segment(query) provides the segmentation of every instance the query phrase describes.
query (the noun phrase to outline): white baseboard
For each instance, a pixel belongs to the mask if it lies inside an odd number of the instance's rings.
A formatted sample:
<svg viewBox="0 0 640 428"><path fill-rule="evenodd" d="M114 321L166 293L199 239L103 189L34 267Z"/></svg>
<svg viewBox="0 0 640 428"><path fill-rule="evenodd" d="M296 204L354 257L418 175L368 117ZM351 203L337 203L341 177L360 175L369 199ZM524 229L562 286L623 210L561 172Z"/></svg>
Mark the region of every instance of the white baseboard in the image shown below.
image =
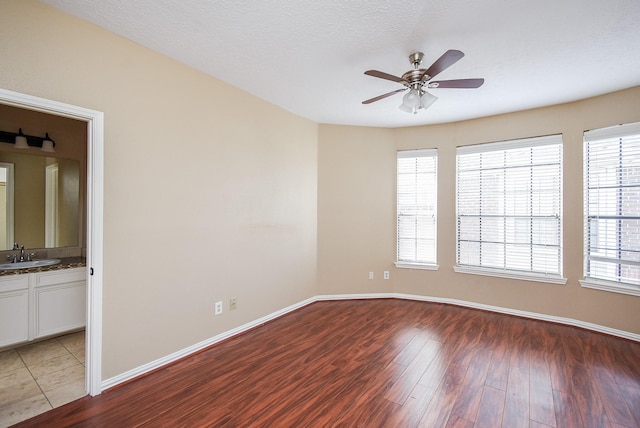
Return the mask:
<svg viewBox="0 0 640 428"><path fill-rule="evenodd" d="M403 299L448 304L483 310L522 317L532 319L546 321L583 328L589 330L623 338L634 341L640 342L640 334L637 334L600 325L586 322L569 318L555 316L501 307L454 299L433 297L398 293L394 296L399 299Z"/></svg>
<svg viewBox="0 0 640 428"><path fill-rule="evenodd" d="M546 321L578 327L634 341L640 342L640 334L633 333L573 319L489 305L454 299L397 293L365 293L357 294L318 295L295 304L235 328L151 362L138 367L103 381L102 386L103 391L185 357L226 339L230 338L293 311L318 301L343 300L376 299L391 298L447 304L511 315L532 319Z"/></svg>
<svg viewBox="0 0 640 428"><path fill-rule="evenodd" d="M108 379L102 381L102 391L110 388L178 360L208 347L219 342L237 335L272 320L280 317L286 314L316 301L314 297L305 300L235 328L227 331L166 356L130 370Z"/></svg>

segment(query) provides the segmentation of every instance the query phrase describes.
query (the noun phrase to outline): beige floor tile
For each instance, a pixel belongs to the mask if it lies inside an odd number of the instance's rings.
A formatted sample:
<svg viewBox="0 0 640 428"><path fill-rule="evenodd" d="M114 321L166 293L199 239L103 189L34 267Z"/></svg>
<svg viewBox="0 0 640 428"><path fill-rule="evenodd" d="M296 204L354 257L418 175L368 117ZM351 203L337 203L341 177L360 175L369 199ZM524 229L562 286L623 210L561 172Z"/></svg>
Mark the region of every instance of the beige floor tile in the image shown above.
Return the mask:
<svg viewBox="0 0 640 428"><path fill-rule="evenodd" d="M68 354L68 351L57 340L53 339L24 346L16 349L17 351L27 366L41 363L49 359Z"/></svg>
<svg viewBox="0 0 640 428"><path fill-rule="evenodd" d="M84 382L74 382L49 391L45 394L53 407L55 408L76 400L85 396L86 395Z"/></svg>
<svg viewBox="0 0 640 428"><path fill-rule="evenodd" d="M78 363L78 364L50 373L48 373L38 378L38 383L43 391L46 393L50 391L65 385L76 382L84 383L85 367Z"/></svg>
<svg viewBox="0 0 640 428"><path fill-rule="evenodd" d="M22 368L26 368L22 360L16 351L13 349L1 352L0 353L0 377L10 372Z"/></svg>
<svg viewBox="0 0 640 428"><path fill-rule="evenodd" d="M67 352L67 354L45 360L39 363L27 365L29 370L38 383L42 377L66 368L79 364L78 360L71 354Z"/></svg>
<svg viewBox="0 0 640 428"><path fill-rule="evenodd" d="M8 405L37 395L42 393L40 388L26 367L21 369L15 370L8 374L0 377L0 407L4 407Z"/></svg>
<svg viewBox="0 0 640 428"><path fill-rule="evenodd" d="M39 394L39 395L16 402L9 405L0 407L0 427L4 428L52 409L52 408L49 402L43 394Z"/></svg>
<svg viewBox="0 0 640 428"><path fill-rule="evenodd" d="M86 362L85 351L84 349L74 352L72 352L72 354L81 364L85 365Z"/></svg>
<svg viewBox="0 0 640 428"><path fill-rule="evenodd" d="M57 338L58 341L73 354L81 350L84 351L85 347L85 332L81 331L63 336Z"/></svg>
<svg viewBox="0 0 640 428"><path fill-rule="evenodd" d="M20 347L16 349L0 352L0 428L22 421L51 409L52 405L57 407L85 396L85 333L83 331ZM46 398L43 391L47 394Z"/></svg>

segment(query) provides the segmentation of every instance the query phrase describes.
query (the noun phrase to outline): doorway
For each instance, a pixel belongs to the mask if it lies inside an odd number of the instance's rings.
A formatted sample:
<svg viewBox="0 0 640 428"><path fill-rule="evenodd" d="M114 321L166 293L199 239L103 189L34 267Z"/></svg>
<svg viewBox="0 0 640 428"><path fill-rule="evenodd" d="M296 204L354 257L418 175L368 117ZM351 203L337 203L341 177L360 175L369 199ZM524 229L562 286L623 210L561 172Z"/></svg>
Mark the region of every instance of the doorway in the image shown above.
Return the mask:
<svg viewBox="0 0 640 428"><path fill-rule="evenodd" d="M6 90L0 88L0 103L25 109L34 110L48 114L65 117L82 121L87 124L87 172L86 195L87 220L86 241L87 290L86 357L85 389L88 394L94 396L102 392L101 368L102 344L102 280L103 254L102 250L103 238L103 166L104 116L102 112Z"/></svg>

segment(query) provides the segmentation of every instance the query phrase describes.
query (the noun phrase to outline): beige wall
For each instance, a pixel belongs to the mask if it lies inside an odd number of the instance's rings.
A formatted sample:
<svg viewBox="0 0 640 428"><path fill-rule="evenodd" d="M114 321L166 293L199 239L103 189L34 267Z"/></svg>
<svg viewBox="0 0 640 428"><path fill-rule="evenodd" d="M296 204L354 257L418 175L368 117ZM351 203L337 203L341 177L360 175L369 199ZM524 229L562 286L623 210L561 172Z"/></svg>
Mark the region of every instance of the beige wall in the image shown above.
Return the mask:
<svg viewBox="0 0 640 428"><path fill-rule="evenodd" d="M5 0L0 3L0 87L100 111L105 113L103 376L104 380L310 297L316 294L317 124L294 115L145 48L33 0ZM213 316L214 301L225 300L224 315ZM238 298L238 310L228 312L228 299Z"/></svg>
<svg viewBox="0 0 640 428"><path fill-rule="evenodd" d="M318 208L318 281L320 294L363 293L384 293L393 291L391 280L383 280L382 271L392 269L395 256L395 239L393 234L395 217L395 162L394 131L389 129L320 125L318 159L319 163ZM374 280L369 280L367 274L374 271Z"/></svg>
<svg viewBox="0 0 640 428"><path fill-rule="evenodd" d="M582 288L577 281L582 278L582 134L584 130L640 120L640 86L628 90L574 103L450 124L388 130L383 130L321 125L319 136L319 292L328 294L388 291L460 300L574 319L640 334L640 297ZM568 280L566 286L455 273L455 155L457 146L552 134L563 133L564 147L564 251L564 275ZM395 258L395 189L389 190L390 183L395 183L395 150L437 147L439 156L438 215L438 271L395 269L391 263ZM389 284L366 280L367 272L373 270L379 278L383 270L392 270ZM349 163L350 173L343 172Z"/></svg>

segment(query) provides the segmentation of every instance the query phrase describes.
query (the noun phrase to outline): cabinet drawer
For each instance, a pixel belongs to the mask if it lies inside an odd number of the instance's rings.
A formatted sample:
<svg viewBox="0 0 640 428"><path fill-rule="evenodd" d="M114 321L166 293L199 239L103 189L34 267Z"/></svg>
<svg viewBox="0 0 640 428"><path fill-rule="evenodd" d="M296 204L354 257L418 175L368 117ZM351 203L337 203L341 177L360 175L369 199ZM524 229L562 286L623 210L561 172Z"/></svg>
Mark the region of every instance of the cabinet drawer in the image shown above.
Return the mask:
<svg viewBox="0 0 640 428"><path fill-rule="evenodd" d="M60 284L87 280L86 279L86 267L81 268L67 269L56 271L50 271L35 274L35 286L37 287Z"/></svg>
<svg viewBox="0 0 640 428"><path fill-rule="evenodd" d="M9 276L0 278L0 292L19 290L23 290L28 288L29 282L28 275L16 275L14 276Z"/></svg>

